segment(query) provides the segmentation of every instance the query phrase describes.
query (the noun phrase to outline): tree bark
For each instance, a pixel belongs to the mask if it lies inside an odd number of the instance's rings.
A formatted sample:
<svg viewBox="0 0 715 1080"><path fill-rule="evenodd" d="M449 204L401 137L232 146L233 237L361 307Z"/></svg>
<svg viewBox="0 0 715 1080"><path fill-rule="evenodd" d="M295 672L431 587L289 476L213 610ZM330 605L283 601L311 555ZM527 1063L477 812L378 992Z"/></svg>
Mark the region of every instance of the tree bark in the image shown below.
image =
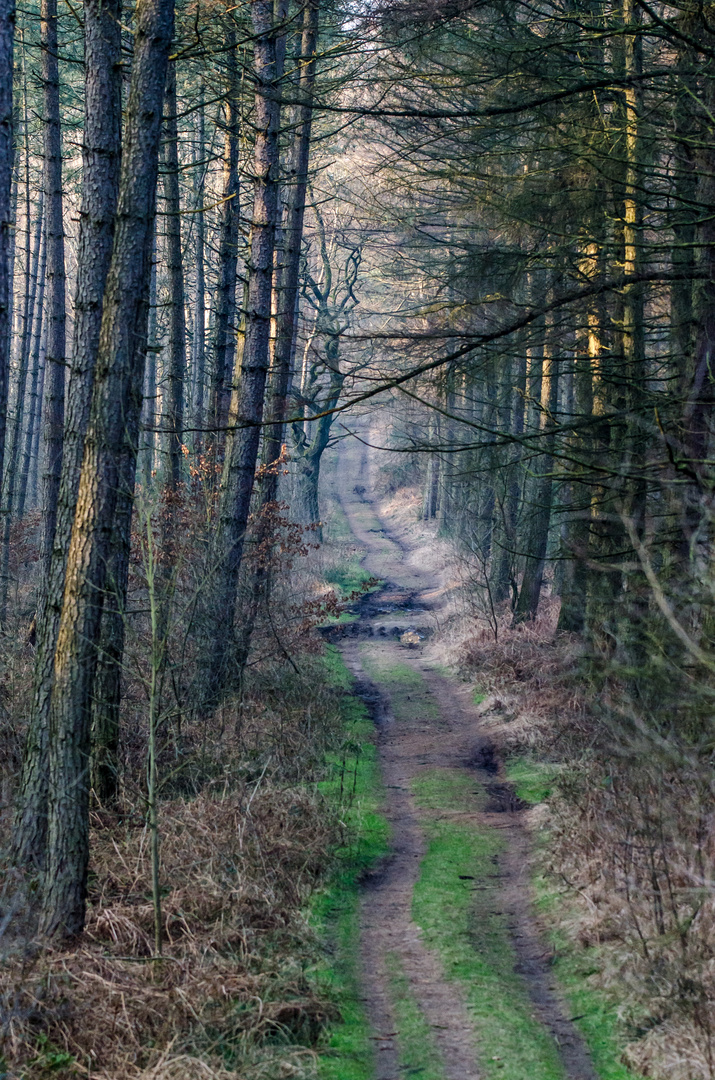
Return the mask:
<svg viewBox="0 0 715 1080"><path fill-rule="evenodd" d="M66 287L64 242L61 137L57 27L57 0L41 0L41 39L42 77L44 89L44 150L47 251L47 296L46 365L43 425L45 452L42 501L41 562L43 577L42 593L47 589L57 520L58 502L63 453L66 335Z"/></svg>
<svg viewBox="0 0 715 1080"><path fill-rule="evenodd" d="M26 374L30 379L30 390L22 413L26 418L24 425L25 430L20 429L18 433L18 443L15 467L18 471L17 481L18 485L14 509L15 518L19 521L24 517L29 464L28 455L28 438L31 434L33 397L35 378L34 356L33 349L37 306L44 296L44 284L40 279L40 268L44 278L43 253L43 192L38 203L32 261L32 280L28 316ZM22 464L19 463L22 452Z"/></svg>
<svg viewBox="0 0 715 1080"><path fill-rule="evenodd" d="M176 72L172 63L167 75L165 135L164 148L164 200L166 231L166 267L169 289L169 347L168 384L165 396L162 424L167 441L168 451L167 489L171 500L175 500L182 477L183 465L184 388L186 357L185 305L181 231L177 117ZM173 537L168 541L173 544Z"/></svg>
<svg viewBox="0 0 715 1080"><path fill-rule="evenodd" d="M278 209L278 135L280 111L275 88L277 34L272 0L252 0L251 9L254 38L254 72L256 84L254 170L254 194L244 342L241 370L235 372L225 459L221 488L216 548L216 573L209 622L207 670L208 678L204 705L208 706L218 700L227 683L229 651L233 646L237 589L258 453L269 353L274 246Z"/></svg>
<svg viewBox="0 0 715 1080"><path fill-rule="evenodd" d="M38 289L33 322L31 364L31 381L29 399L29 412L24 444L23 459L18 497L18 518L22 520L26 506L32 459L33 447L41 410L40 369L40 355L42 334L45 284L46 245L45 240L44 211L37 225L42 234L37 273L38 281Z"/></svg>
<svg viewBox="0 0 715 1080"><path fill-rule="evenodd" d="M278 497L279 473L277 463L281 458L286 432L286 412L295 346L295 330L311 139L313 90L315 79L319 0L308 0L304 9L300 56L300 76L297 86L299 101L294 119L295 127L288 174L284 187L288 188L285 211L284 246L284 264L278 275L276 328L269 401L262 457L265 472L261 480L259 505L257 513L259 534L256 538L257 549L262 552L270 542L265 530L267 518ZM237 677L240 683L244 673L259 607L269 584L269 552L265 553L254 570L249 604L244 614L237 650ZM283 21L285 14L277 9L276 14L279 21Z"/></svg>
<svg viewBox="0 0 715 1080"><path fill-rule="evenodd" d="M199 209L196 218L195 256L196 270L194 305L193 374L195 389L193 403L194 449L198 454L202 453L204 442L203 430L205 422L205 371L206 351L205 328L206 295L205 276L205 222L203 210ZM195 157L197 164L193 178L197 188L198 207L202 206L204 200L206 168L204 160L206 151L203 94L202 86L197 118Z"/></svg>
<svg viewBox="0 0 715 1080"><path fill-rule="evenodd" d="M135 12L134 56L127 114L113 254L106 285L94 386L68 560L64 597L55 658L50 717L50 785L48 858L41 923L43 933L66 938L80 932L84 924L88 859L90 718L102 606L125 449L132 446L135 466L146 346L148 299L163 100L174 19L174 0L140 0Z"/></svg>
<svg viewBox="0 0 715 1080"><path fill-rule="evenodd" d="M141 482L146 492L150 490L155 467L156 426L158 393L157 362L158 347L157 342L157 291L156 242L154 239L149 298L147 359L145 367L145 374L142 417L142 436L140 450L141 472Z"/></svg>
<svg viewBox="0 0 715 1080"><path fill-rule="evenodd" d="M101 805L111 805L118 796L119 772L118 752L119 748L122 671L126 626L126 604L134 497L135 467L133 447L126 445L119 468L119 482L101 623L101 633L92 703L91 740L92 745L91 780L94 795Z"/></svg>
<svg viewBox="0 0 715 1080"><path fill-rule="evenodd" d="M215 321L212 347L211 410L211 422L214 429L213 442L218 459L224 443L231 391L230 381L235 353L237 260L240 216L238 159L239 137L238 76L236 49L236 29L231 13L226 15L226 72L227 94L225 106L224 171L220 227L219 263Z"/></svg>
<svg viewBox="0 0 715 1080"><path fill-rule="evenodd" d="M67 426L53 546L37 613L37 633L32 706L22 776L19 813L16 824L14 848L17 861L42 866L45 852L48 786L48 724L54 660L64 588L66 564L79 485L84 439L88 422L102 314L103 296L111 257L117 204L121 137L121 36L119 0L85 0L85 109L83 191L80 222L73 350L68 397Z"/></svg>
<svg viewBox="0 0 715 1080"><path fill-rule="evenodd" d="M44 625L44 613L51 581L50 571L54 540L62 459L64 415L65 315L65 278L62 206L62 173L56 0L41 0L42 74L44 86L44 110L46 273L47 305L45 339L45 401L43 420L45 448L45 470L43 478L41 549L42 580L37 614L38 626ZM33 704L24 752L18 809L13 840L13 858L18 864L37 869L44 867L46 847L48 783L48 735L47 710L51 680L51 658L43 654L42 678L37 678L40 670L37 666L33 686ZM39 647L35 665L41 660Z"/></svg>
<svg viewBox="0 0 715 1080"><path fill-rule="evenodd" d="M12 233L12 178L14 158L13 133L13 90L15 7L14 0L0 0L0 476L4 460L10 354L11 341L12 293L11 237Z"/></svg>
<svg viewBox="0 0 715 1080"><path fill-rule="evenodd" d="M535 618L538 610L545 568L552 508L553 488L552 471L558 401L559 374L558 361L553 355L554 347L558 349L558 337L555 344L549 341L550 336L547 331L547 343L542 364L541 383L543 450L538 460L540 472L534 491L534 506L532 510L527 542L527 553L524 573L514 614L514 624Z"/></svg>
<svg viewBox="0 0 715 1080"><path fill-rule="evenodd" d="M34 249L31 238L31 213L29 125L26 74L23 70L24 126L24 169L25 203L24 284L23 311L19 333L17 364L17 382L14 414L9 442L4 482L4 508L2 532L2 566L0 572L0 625L5 625L7 617L7 606L10 580L9 561L11 526L16 513L16 488L18 477L18 468L24 421L27 379L30 354L41 235L41 226L36 227ZM42 218L42 200L41 196L38 217L39 224Z"/></svg>
<svg viewBox="0 0 715 1080"><path fill-rule="evenodd" d="M40 474L41 450L40 445L41 419L43 411L44 396L47 325L46 309L43 305L40 312L40 317L38 321L36 343L38 358L38 385L33 422L34 426L31 471L31 504L37 508L39 504Z"/></svg>

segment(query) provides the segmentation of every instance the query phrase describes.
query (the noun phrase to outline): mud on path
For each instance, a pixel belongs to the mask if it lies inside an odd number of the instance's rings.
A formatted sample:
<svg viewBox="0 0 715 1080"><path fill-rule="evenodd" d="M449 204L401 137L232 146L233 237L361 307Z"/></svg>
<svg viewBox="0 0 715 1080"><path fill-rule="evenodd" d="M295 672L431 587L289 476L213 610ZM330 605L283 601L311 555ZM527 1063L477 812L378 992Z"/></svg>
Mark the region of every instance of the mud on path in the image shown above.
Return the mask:
<svg viewBox="0 0 715 1080"><path fill-rule="evenodd" d="M375 1048L375 1080L397 1080L407 1074L401 1055L393 963L397 963L429 1031L438 1062L437 1071L448 1080L475 1080L489 1071L480 1060L480 1024L470 1011L462 984L446 976L439 956L426 944L412 916L412 900L426 846L423 814L416 802L411 784L426 770L458 770L487 791L483 807L473 813L474 826L498 828L505 843L493 881L474 883L474 890L489 889L507 918L518 973L534 1018L554 1041L562 1075L570 1080L598 1080L587 1050L552 979L547 950L532 909L528 877L528 837L522 821L523 810L503 776L493 748L480 730L480 719L465 687L439 669L428 643L437 641L446 585L439 575L423 569L405 541L392 536L383 525L362 480L357 446L340 470L340 500L354 536L366 548L365 567L386 585L360 608L359 630L341 643L343 655L378 726L381 769L386 792L386 813L392 828L392 852L366 881L361 910L361 963L363 992ZM407 665L418 673L433 705L397 722L379 672L389 664ZM423 637L423 644L408 649L400 643L398 632L409 629ZM462 824L471 815L459 814Z"/></svg>

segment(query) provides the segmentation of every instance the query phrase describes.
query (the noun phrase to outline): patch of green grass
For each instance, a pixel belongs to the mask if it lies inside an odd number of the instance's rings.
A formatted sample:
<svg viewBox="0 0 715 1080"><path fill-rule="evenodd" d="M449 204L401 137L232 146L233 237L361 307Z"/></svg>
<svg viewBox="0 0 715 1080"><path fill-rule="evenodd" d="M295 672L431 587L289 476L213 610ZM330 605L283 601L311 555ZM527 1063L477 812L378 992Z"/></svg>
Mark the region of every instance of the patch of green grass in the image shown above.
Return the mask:
<svg viewBox="0 0 715 1080"><path fill-rule="evenodd" d="M325 540L331 544L354 541L354 537L347 517L338 499L330 499L323 529Z"/></svg>
<svg viewBox="0 0 715 1080"><path fill-rule="evenodd" d="M321 658L325 668L325 680L331 686L346 692L350 690L354 682L353 676L345 664L338 647L328 644Z"/></svg>
<svg viewBox="0 0 715 1080"><path fill-rule="evenodd" d="M367 644L361 647L361 657L367 673L388 693L394 715L397 720L428 720L435 721L439 719L439 709L420 672L406 663L395 662L384 656L379 648Z"/></svg>
<svg viewBox="0 0 715 1080"><path fill-rule="evenodd" d="M601 1080L642 1080L639 1074L633 1073L620 1060L622 1051L628 1039L618 1018L618 1003L615 997L593 983L593 977L601 967L601 951L597 946L585 949L570 939L560 926L563 920L563 907L565 902L552 883L539 876L535 880L538 906L544 917L544 922L550 927L549 939L557 954L552 969L565 994L572 1016L577 1017L577 1024L589 1049L596 1070Z"/></svg>
<svg viewBox="0 0 715 1080"><path fill-rule="evenodd" d="M417 807L430 810L457 810L474 811L482 809L486 799L485 790L477 788L475 779L465 771L445 768L434 768L421 773L411 782Z"/></svg>
<svg viewBox="0 0 715 1080"><path fill-rule="evenodd" d="M517 796L525 802L535 805L544 801L550 797L553 792L560 769L558 765L539 761L527 756L517 756L509 759L506 764L506 771L507 777L514 785Z"/></svg>
<svg viewBox="0 0 715 1080"><path fill-rule="evenodd" d="M321 989L337 1006L341 1019L327 1030L320 1050L319 1073L321 1080L370 1080L374 1070L374 1049L369 1037L370 1031L360 992L358 964L359 948L359 883L362 873L387 851L389 839L388 823L381 813L382 791L373 726L361 701L347 692L341 703L343 722L343 744L327 759L328 777L318 785L322 793L339 807L341 820L345 826L342 844L336 853L336 867L328 885L313 903L311 914L313 925L326 944L325 959L314 975ZM326 675L332 685L348 692L354 682L337 648L328 646L325 657Z"/></svg>
<svg viewBox="0 0 715 1080"><path fill-rule="evenodd" d="M425 943L439 952L446 974L463 984L465 997L479 1037L481 1074L489 1080L563 1080L564 1072L553 1039L534 1016L526 987L515 969L516 960L505 913L501 911L498 885L499 857L504 845L503 836L495 829L425 816L423 823L428 842L413 900L413 916L423 931ZM449 769L420 776L414 786L419 804L425 808L463 810L474 807L473 780Z"/></svg>
<svg viewBox="0 0 715 1080"><path fill-rule="evenodd" d="M420 1080L443 1080L444 1070L442 1059L434 1040L432 1031L419 1005L411 991L410 984L398 956L391 952L386 958L386 966L388 971L390 995L393 1005L393 1011L399 1035L398 1039L400 1071L403 1076L419 1076Z"/></svg>
<svg viewBox="0 0 715 1080"><path fill-rule="evenodd" d="M340 600L344 601L348 600L356 594L368 594L381 587L382 583L373 578L370 574L361 564L361 557L356 553L350 558L342 560L331 567L326 568L323 572L323 577L326 583L333 586ZM353 622L359 617L355 612L345 611L338 616L328 616L323 625L332 625Z"/></svg>
<svg viewBox="0 0 715 1080"><path fill-rule="evenodd" d="M354 556L325 569L322 576L326 582L336 587L342 596L349 596L354 592L362 590L366 583L371 580L371 575L361 564L360 557Z"/></svg>
<svg viewBox="0 0 715 1080"><path fill-rule="evenodd" d="M481 704L487 697L487 693L478 687L474 687L472 693L472 700L475 705Z"/></svg>
<svg viewBox="0 0 715 1080"><path fill-rule="evenodd" d="M29 1063L31 1068L38 1070L49 1075L61 1071L63 1072L76 1064L75 1056L59 1048L52 1043L46 1034L40 1033L37 1037L36 1041L38 1056Z"/></svg>

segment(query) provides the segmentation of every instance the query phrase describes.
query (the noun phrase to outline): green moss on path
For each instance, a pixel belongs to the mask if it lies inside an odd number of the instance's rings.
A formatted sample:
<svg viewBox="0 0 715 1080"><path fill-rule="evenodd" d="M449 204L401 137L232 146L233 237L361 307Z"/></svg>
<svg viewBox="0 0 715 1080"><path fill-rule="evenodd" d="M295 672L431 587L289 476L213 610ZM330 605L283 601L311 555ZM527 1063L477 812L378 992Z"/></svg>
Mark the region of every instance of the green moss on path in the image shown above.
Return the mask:
<svg viewBox="0 0 715 1080"><path fill-rule="evenodd" d="M481 1077L490 1080L564 1080L565 1074L555 1040L535 1016L527 985L519 973L508 916L501 908L500 859L504 852L505 834L481 818L487 795L472 773L463 769L425 769L411 782L418 815L428 845L413 896L412 914L423 935L424 944L439 955L447 979L458 981L476 1033ZM325 659L328 681L346 692L342 702L343 742L328 759L328 776L319 786L324 795L338 804L345 827L345 844L337 853L336 869L330 884L313 906L313 922L326 944L325 961L314 974L322 992L337 1005L341 1018L328 1030L319 1051L320 1080L373 1080L375 1064L374 1045L361 996L359 973L359 882L362 873L388 850L389 827L380 810L383 797L373 728L362 701L349 694L354 681L337 649L329 648ZM598 949L582 950L557 927L564 924L564 899L547 881L537 878L538 903L557 953L553 973L583 1034L600 1080L640 1080L619 1061L625 1039L617 1018L617 1004L590 977L599 966ZM430 1027L416 999L397 954L387 956L388 989L398 1035L400 1075L442 1080L445 1070ZM370 644L360 650L368 675L389 694L396 723L439 723L439 709L422 676L412 665L395 661ZM507 762L507 774L520 798L533 805L550 797L560 768L522 755Z"/></svg>
<svg viewBox="0 0 715 1080"><path fill-rule="evenodd" d="M438 952L447 976L460 982L477 1032L481 1073L484 1077L516 1080L562 1080L564 1073L556 1046L551 1036L534 1017L526 986L515 970L516 959L505 914L498 910L498 859L504 847L503 836L494 829L425 814L422 823L429 841L413 899L413 917L423 931L425 944ZM475 788L474 779L461 771L444 769L427 772L412 783L418 805L428 811L471 811L478 809L482 796L472 794Z"/></svg>
<svg viewBox="0 0 715 1080"><path fill-rule="evenodd" d="M419 1005L411 991L410 984L398 956L391 952L385 961L389 975L389 987L398 1034L400 1069L403 1076L419 1076L420 1080L443 1080L444 1070L442 1059L435 1043L432 1031Z"/></svg>
<svg viewBox="0 0 715 1080"><path fill-rule="evenodd" d="M388 849L389 827L381 810L382 792L373 727L363 703L347 692L341 704L343 720L343 746L328 757L329 776L318 785L322 793L339 806L341 819L345 826L345 843L336 853L336 867L328 886L314 901L311 916L314 927L325 943L324 961L313 974L321 992L335 1004L341 1019L330 1027L319 1049L319 1074L322 1080L371 1080L374 1064L370 1030L361 996L359 976L359 883L361 875ZM353 679L337 649L329 647L325 658L327 678L333 686L348 692L352 686Z"/></svg>

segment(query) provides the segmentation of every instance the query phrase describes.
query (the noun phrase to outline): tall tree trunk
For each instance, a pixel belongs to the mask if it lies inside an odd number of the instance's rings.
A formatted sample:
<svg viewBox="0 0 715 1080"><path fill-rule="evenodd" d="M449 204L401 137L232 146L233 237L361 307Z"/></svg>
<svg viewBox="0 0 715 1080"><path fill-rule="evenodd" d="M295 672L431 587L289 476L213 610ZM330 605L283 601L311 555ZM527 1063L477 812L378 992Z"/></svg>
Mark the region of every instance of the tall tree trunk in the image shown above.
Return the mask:
<svg viewBox="0 0 715 1080"><path fill-rule="evenodd" d="M23 311L18 346L15 408L8 449L4 488L4 508L2 534L2 563L0 571L0 626L6 623L9 585L9 560L11 527L16 511L16 486L18 478L18 468L25 413L26 388L31 345L37 266L39 260L40 226L36 230L34 252L31 237L31 210L29 125L26 74L23 70L23 105L25 173L25 207L24 280ZM40 201L38 223L42 218L42 201Z"/></svg>
<svg viewBox="0 0 715 1080"><path fill-rule="evenodd" d="M194 256L196 268L194 307L193 374L195 387L193 403L194 449L198 454L202 453L204 442L203 430L205 422L205 366L206 352L205 329L206 296L205 275L205 223L204 212L201 208L205 197L205 185L206 167L204 159L206 154L203 94L202 85L196 119L196 140L194 154L196 165L194 173L199 211L196 215L196 231Z"/></svg>
<svg viewBox="0 0 715 1080"><path fill-rule="evenodd" d="M167 452L167 465L164 477L160 531L161 558L157 566L156 581L158 615L157 629L162 657L166 657L165 648L170 625L171 587L176 565L177 521L183 466L184 387L186 361L186 342L184 280L182 258L177 116L176 71L172 63L167 74L163 147L164 188L164 212L168 290L169 336L167 374L164 383L162 426ZM108 628L108 647L101 650L100 669L116 658L117 664L121 663L121 655L114 657L123 643L123 612L122 595L117 596L118 601L105 609L104 624L111 618L112 628ZM124 550L119 537L113 548L114 577L125 589L129 552ZM103 685L109 682L118 695L120 687L119 669L113 679L102 678ZM118 714L118 698L116 702L100 702L100 708ZM125 519L131 512L131 501L127 507L127 492L119 502Z"/></svg>
<svg viewBox="0 0 715 1080"><path fill-rule="evenodd" d="M134 448L126 445L119 468L119 481L101 622L101 630L92 703L91 734L91 783L94 794L99 803L106 806L114 802L118 796L119 768L118 754L119 748L122 668L126 627L126 605L134 496L135 470Z"/></svg>
<svg viewBox="0 0 715 1080"><path fill-rule="evenodd" d="M557 630L580 634L584 631L589 576L587 565L590 538L592 489L590 485L581 483L574 479L572 483L572 499L564 554L570 559L565 575ZM596 314L592 311L589 316L590 325L585 349L580 350L575 362L574 381L575 414L583 421L594 415L593 373L600 363L601 343ZM582 474L591 464L593 439L589 429L580 431L572 441L572 453L582 463L577 471Z"/></svg>
<svg viewBox="0 0 715 1080"><path fill-rule="evenodd" d="M223 200L221 207L218 279L216 295L216 309L212 350L211 403L211 422L215 430L213 441L218 460L224 443L231 391L230 382L235 354L237 261L240 217L238 160L239 132L238 71L236 51L236 30L232 13L227 13L226 17L226 74L227 92L225 108Z"/></svg>
<svg viewBox="0 0 715 1080"><path fill-rule="evenodd" d="M56 0L41 0L42 69L44 92L45 213L47 299L45 349L45 404L43 412L45 451L45 469L43 480L41 550L42 581L38 607L38 628L45 625L44 615L49 594L62 456L64 417L65 315L65 278L62 206L62 176ZM42 668L38 667L41 655L38 647L33 695L33 706L25 744L18 810L13 841L13 856L17 862L28 867L41 868L45 861L47 822L49 732L47 710L52 674L51 655L42 654Z"/></svg>
<svg viewBox="0 0 715 1080"><path fill-rule="evenodd" d="M269 584L270 541L267 533L270 511L278 497L279 465L285 439L287 401L293 363L300 266L308 177L319 9L319 0L308 0L304 8L300 55L300 76L297 87L300 104L296 108L294 135L289 164L283 236L284 246L284 262L279 279L275 337L266 430L262 456L264 471L260 485L260 499L257 514L259 524L255 547L262 554L254 571L249 604L243 616L237 651L237 677L240 683L243 677L259 607ZM284 21L285 13L277 9L276 16L279 21Z"/></svg>
<svg viewBox="0 0 715 1080"><path fill-rule="evenodd" d="M221 487L216 549L216 571L209 622L207 670L208 678L204 706L217 701L227 683L229 654L234 645L235 609L239 576L258 453L269 353L272 283L275 237L278 209L278 135L280 111L275 83L277 34L272 0L252 0L251 11L254 36L254 72L256 81L254 171L254 196L244 342L241 369L235 373L225 460Z"/></svg>
<svg viewBox="0 0 715 1080"><path fill-rule="evenodd" d="M643 185L644 173L642 128L643 120L642 86L637 80L642 74L642 41L637 29L640 19L640 8L634 0L623 0L623 18L625 26L634 32L624 34L624 75L632 81L625 91L625 141L626 157L624 201L624 273L634 278L642 275L645 261L643 219ZM646 373L645 366L645 292L643 282L636 282L626 288L624 308L623 345L629 416L629 429L626 450L625 468L630 474L627 495L627 510L634 520L638 533L642 534L645 524L647 489L644 466L646 446L645 425L646 421L645 408Z"/></svg>
<svg viewBox="0 0 715 1080"><path fill-rule="evenodd" d="M542 588L551 519L553 488L552 472L558 402L559 375L558 360L554 355L559 340L549 342L547 333L547 346L544 351L541 379L542 431L543 449L538 460L540 472L534 491L534 501L528 534L524 574L514 614L514 624L536 617Z"/></svg>
<svg viewBox="0 0 715 1080"><path fill-rule="evenodd" d="M20 862L43 866L46 835L48 784L48 728L53 669L65 581L66 562L77 498L85 433L87 429L101 325L103 296L111 257L117 201L121 139L121 37L119 0L85 0L85 114L83 191L80 222L73 353L68 397L67 430L58 500L55 539L37 614L37 640L33 688L33 702L23 766L19 811L14 839L15 857Z"/></svg>
<svg viewBox="0 0 715 1080"><path fill-rule="evenodd" d="M141 483L146 493L150 492L155 465L156 427L158 393L157 362L158 349L157 340L157 287L156 240L154 240L149 297L148 340L143 399L142 424L142 435L140 451L141 471Z"/></svg>
<svg viewBox="0 0 715 1080"><path fill-rule="evenodd" d="M44 95L44 150L47 251L47 298L46 365L43 425L45 452L42 501L41 562L43 577L43 594L47 589L55 534L63 453L66 334L66 290L64 240L62 172L57 25L57 0L41 0L41 48Z"/></svg>
<svg viewBox="0 0 715 1080"><path fill-rule="evenodd" d="M711 58L704 63L702 95L705 128L697 143L696 168L698 177L697 198L700 219L697 236L703 280L697 292L696 305L697 326L694 369L687 388L682 420L682 450L690 476L690 482L683 493L685 545L689 548L704 523L704 515L711 515L712 501L711 469L708 464L715 400L715 155L712 148L712 119L715 106L715 62ZM715 35L708 33L706 40L711 47Z"/></svg>
<svg viewBox="0 0 715 1080"><path fill-rule="evenodd" d="M43 282L40 281L40 269L42 260L44 204L43 191L38 202L32 258L32 278L29 302L25 368L26 368L25 384L30 377L30 389L23 409L24 423L24 432L21 428L18 434L18 445L15 459L18 472L17 481L17 495L13 511L18 521L24 517L27 483L26 458L28 438L31 429L34 380L35 373L33 347L34 343L34 332L38 299L44 296ZM22 453L22 464L19 463Z"/></svg>
<svg viewBox="0 0 715 1080"><path fill-rule="evenodd" d="M36 508L39 504L41 449L40 435L41 431L41 419L43 412L46 359L47 316L45 304L40 309L36 338L38 377L38 386L33 415L33 437L31 471L30 481L31 505ZM44 293L44 284L42 291Z"/></svg>
<svg viewBox="0 0 715 1080"><path fill-rule="evenodd" d="M424 486L422 515L425 520L430 520L436 517L439 503L440 459L436 452L429 452L427 458L427 466ZM436 414L430 413L428 425L428 445L436 445L439 440L439 419Z"/></svg>
<svg viewBox="0 0 715 1080"><path fill-rule="evenodd" d="M88 858L90 721L102 605L125 450L129 444L136 451L141 407L147 328L148 299L163 100L174 19L174 0L140 0L135 11L134 55L127 115L113 253L106 286L94 386L69 554L55 662L50 717L50 784L48 859L41 924L44 933L66 937L81 931L84 923Z"/></svg>
<svg viewBox="0 0 715 1080"><path fill-rule="evenodd" d="M44 211L38 220L38 229L41 233L41 244L37 267L38 288L33 322L31 362L31 377L28 419L25 435L23 457L18 495L17 514L21 520L25 512L35 436L41 411L41 393L39 388L40 376L40 354L42 333L45 285L46 243L45 244Z"/></svg>
<svg viewBox="0 0 715 1080"><path fill-rule="evenodd" d="M297 460L298 488L303 520L314 528L315 539L321 544L323 539L319 508L319 485L322 457L329 444L331 430L335 415L332 411L338 404L345 380L345 375L340 370L339 347L339 338L336 334L328 343L326 350L326 367L330 372L330 379L320 407L322 414L313 424L312 436L309 442L305 439L302 449L296 454Z"/></svg>
<svg viewBox="0 0 715 1080"><path fill-rule="evenodd" d="M13 133L13 92L15 5L14 0L0 0L0 476L4 460L11 336L12 301L11 265L12 207L12 178L14 158Z"/></svg>
<svg viewBox="0 0 715 1080"><path fill-rule="evenodd" d="M516 516L518 512L519 486L517 468L514 458L515 447L510 447L507 453L505 476L501 486L499 504L495 522L496 528L491 573L491 586L493 602L498 605L508 598L513 579L513 564L516 534ZM504 374L505 382L501 390L506 404L502 421L504 428L518 439L523 429L523 421L526 373L525 357L513 357Z"/></svg>
<svg viewBox="0 0 715 1080"><path fill-rule="evenodd" d="M673 182L675 206L672 212L673 228L673 243L671 260L675 278L671 286L671 316L670 320L672 364L679 377L681 395L687 395L693 376L694 318L694 300L693 289L697 219L696 204L698 179L696 161L699 125L695 103L697 99L697 57L691 44L681 44L677 64L676 98L673 113L674 136L673 157ZM695 29L693 16L684 17L684 28L690 37Z"/></svg>
<svg viewBox="0 0 715 1080"><path fill-rule="evenodd" d="M166 230L166 266L169 290L169 343L168 384L165 394L162 424L167 441L168 456L167 488L171 500L175 501L183 470L184 385L186 361L185 299L182 254L178 148L176 80L175 66L171 64L167 76L165 136L164 149L164 199ZM173 538L166 538L173 544Z"/></svg>

